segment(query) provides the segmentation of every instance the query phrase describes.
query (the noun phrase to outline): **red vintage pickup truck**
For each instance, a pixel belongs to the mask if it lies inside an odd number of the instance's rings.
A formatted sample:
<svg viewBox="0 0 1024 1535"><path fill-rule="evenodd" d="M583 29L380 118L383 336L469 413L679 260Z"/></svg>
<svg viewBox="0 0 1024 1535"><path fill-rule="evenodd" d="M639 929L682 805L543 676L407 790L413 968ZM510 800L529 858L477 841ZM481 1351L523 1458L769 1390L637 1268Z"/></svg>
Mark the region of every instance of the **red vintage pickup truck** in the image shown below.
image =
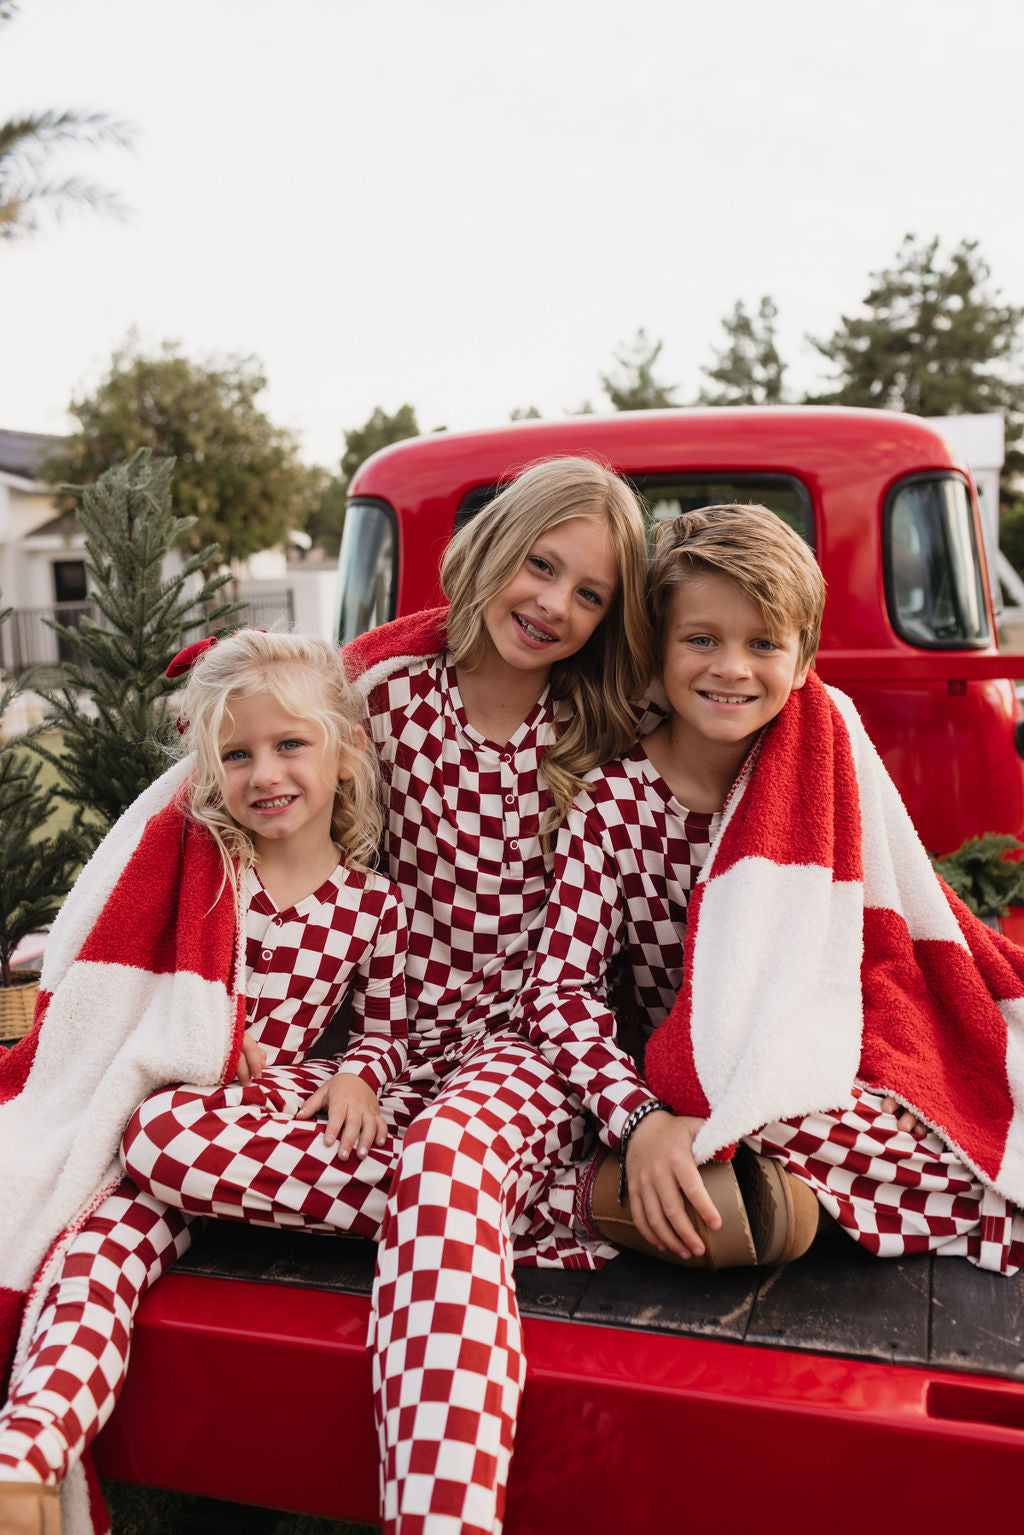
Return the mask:
<svg viewBox="0 0 1024 1535"><path fill-rule="evenodd" d="M861 1535L866 1523L912 1521L936 1535L972 1524L1016 1528L1024 1475L1024 1281L989 1275L958 1259L877 1261L837 1234L788 1268L701 1275L626 1253L598 1274L519 1270L516 1281L526 1324L528 1373L509 1497L507 1535L615 1534L680 1529ZM969 473L926 422L893 414L809 409L645 412L416 439L376 454L354 478L342 552L340 639L438 599L437 562L451 531L526 462L565 452L597 453L636 483L658 516L714 501L759 500L795 524L814 547L830 586L819 672L852 694L929 848L947 850L980 831L1024 832L1024 769L1014 741L1020 714L1009 678L1024 675L1024 658L1000 654ZM100 1472L114 1478L373 1524L377 1521L376 1459L365 1336L374 1251L368 1242L268 1232L215 1223L142 1304L129 1380L117 1411L96 1446Z"/></svg>

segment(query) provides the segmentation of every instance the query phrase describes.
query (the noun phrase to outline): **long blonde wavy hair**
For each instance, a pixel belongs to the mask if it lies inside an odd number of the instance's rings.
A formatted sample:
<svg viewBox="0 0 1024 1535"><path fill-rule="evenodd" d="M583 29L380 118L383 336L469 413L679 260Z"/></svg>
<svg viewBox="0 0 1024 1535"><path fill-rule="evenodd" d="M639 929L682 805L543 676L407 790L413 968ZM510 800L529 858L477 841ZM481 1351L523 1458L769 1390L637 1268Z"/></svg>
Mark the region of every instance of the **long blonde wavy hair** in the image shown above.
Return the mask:
<svg viewBox="0 0 1024 1535"><path fill-rule="evenodd" d="M488 604L510 584L536 540L548 529L578 516L604 523L615 553L619 583L608 611L580 651L552 665L549 677L551 698L562 705L557 740L543 758L542 771L552 795L553 812L544 829L550 830L565 818L586 772L626 750L636 737L637 717L633 706L655 666L654 640L646 609L645 588L648 561L643 511L633 490L607 466L589 457L573 456L541 461L527 468L451 540L441 565L441 586L450 603L447 631L449 651L455 663L469 670L480 663L490 642L483 617Z"/></svg>
<svg viewBox="0 0 1024 1535"><path fill-rule="evenodd" d="M338 751L351 776L337 782L330 835L341 846L346 866L368 872L376 862L382 830L382 803L378 759L364 729L365 703L347 678L338 653L326 642L296 634L243 629L203 652L189 674L181 702L182 752L194 752L195 769L186 786L188 813L212 835L233 884L236 868L244 869L256 862L256 850L249 832L232 819L224 806L220 745L233 701L267 691L285 711L321 729L327 749Z"/></svg>

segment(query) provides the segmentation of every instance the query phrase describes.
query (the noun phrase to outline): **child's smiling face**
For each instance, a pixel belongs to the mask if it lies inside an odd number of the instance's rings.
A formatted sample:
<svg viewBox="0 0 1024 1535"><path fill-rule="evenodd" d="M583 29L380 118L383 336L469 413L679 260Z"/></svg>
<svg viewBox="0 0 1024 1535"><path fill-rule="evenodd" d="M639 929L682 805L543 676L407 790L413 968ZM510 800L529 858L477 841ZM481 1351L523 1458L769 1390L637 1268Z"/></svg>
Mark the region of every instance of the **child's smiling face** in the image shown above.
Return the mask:
<svg viewBox="0 0 1024 1535"><path fill-rule="evenodd" d="M672 713L671 731L674 751L701 742L746 749L752 736L780 712L793 689L803 686L809 666L800 660L800 639L796 629L771 636L758 605L726 576L708 571L677 588L668 607L662 645L662 677Z"/></svg>
<svg viewBox="0 0 1024 1535"><path fill-rule="evenodd" d="M508 586L490 601L484 611L484 621L493 649L505 665L518 671L547 671L555 662L578 653L606 615L618 588L618 571L614 548L603 518L580 515L558 524L538 536Z"/></svg>
<svg viewBox="0 0 1024 1535"><path fill-rule="evenodd" d="M339 779L352 774L340 752L329 745L321 727L288 713L269 691L231 700L220 742L222 789L225 807L234 820L250 833L258 850L266 843L296 837L313 847L330 844L333 805Z"/></svg>

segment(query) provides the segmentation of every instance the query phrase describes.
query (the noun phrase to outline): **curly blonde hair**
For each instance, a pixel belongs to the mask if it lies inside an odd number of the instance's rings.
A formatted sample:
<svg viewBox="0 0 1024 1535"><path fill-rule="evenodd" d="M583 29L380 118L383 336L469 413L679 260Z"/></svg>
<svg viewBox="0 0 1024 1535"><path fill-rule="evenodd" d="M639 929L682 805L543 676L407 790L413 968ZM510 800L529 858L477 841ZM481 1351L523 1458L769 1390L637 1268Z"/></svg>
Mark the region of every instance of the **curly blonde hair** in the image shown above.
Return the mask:
<svg viewBox="0 0 1024 1535"><path fill-rule="evenodd" d="M544 755L542 770L553 799L552 827L564 820L586 772L628 749L637 733L636 701L655 665L654 639L646 609L645 588L648 559L643 511L631 487L607 466L589 457L573 456L539 461L522 472L452 539L443 558L440 583L450 603L447 625L447 645L454 662L470 670L481 661L489 643L484 616L488 603L509 585L538 537L552 527L579 516L604 523L615 552L619 583L608 611L579 652L552 665L549 680L552 699L565 704L556 743Z"/></svg>
<svg viewBox="0 0 1024 1535"><path fill-rule="evenodd" d="M376 751L366 741L364 700L348 680L338 653L326 642L296 634L243 629L203 652L189 673L181 704L182 752L194 752L196 767L186 787L188 813L211 833L233 884L236 867L244 869L256 862L256 850L249 832L234 821L224 806L220 744L232 701L268 691L283 710L320 728L326 748L339 752L351 776L338 781L330 829L348 867L368 871L376 864L383 825L380 775Z"/></svg>

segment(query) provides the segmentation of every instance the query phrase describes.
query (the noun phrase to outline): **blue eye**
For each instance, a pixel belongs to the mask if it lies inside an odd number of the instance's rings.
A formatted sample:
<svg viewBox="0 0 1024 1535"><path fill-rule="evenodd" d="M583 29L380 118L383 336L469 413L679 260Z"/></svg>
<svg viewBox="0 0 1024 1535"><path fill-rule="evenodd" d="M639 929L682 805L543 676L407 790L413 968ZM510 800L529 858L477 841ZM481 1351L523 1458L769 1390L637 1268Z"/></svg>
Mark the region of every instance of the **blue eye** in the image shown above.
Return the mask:
<svg viewBox="0 0 1024 1535"><path fill-rule="evenodd" d="M244 760L248 754L242 748L236 748L224 754L222 758L223 762L228 762Z"/></svg>

